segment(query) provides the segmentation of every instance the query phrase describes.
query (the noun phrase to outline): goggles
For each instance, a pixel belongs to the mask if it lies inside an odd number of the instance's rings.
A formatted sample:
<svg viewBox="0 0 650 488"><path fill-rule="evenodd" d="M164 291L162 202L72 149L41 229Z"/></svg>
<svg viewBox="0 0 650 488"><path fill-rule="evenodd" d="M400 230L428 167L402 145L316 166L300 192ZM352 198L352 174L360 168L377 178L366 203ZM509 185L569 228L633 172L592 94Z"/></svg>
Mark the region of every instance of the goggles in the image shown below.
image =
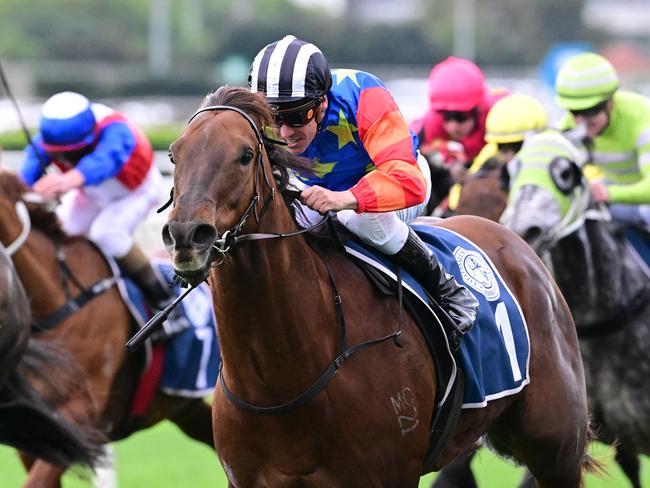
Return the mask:
<svg viewBox="0 0 650 488"><path fill-rule="evenodd" d="M311 100L307 103L301 106L283 110L276 106L274 111L275 125L277 127L284 125L291 127L298 128L306 125L312 121L316 114L316 110L322 101L320 100Z"/></svg>
<svg viewBox="0 0 650 488"><path fill-rule="evenodd" d="M445 122L454 121L459 122L457 123L462 123L475 116L475 110L465 111L441 110L438 111Z"/></svg>
<svg viewBox="0 0 650 488"><path fill-rule="evenodd" d="M54 161L62 162L66 161L69 162L76 163L83 157L92 152L93 146L91 145L82 148L70 151L46 151L49 158Z"/></svg>
<svg viewBox="0 0 650 488"><path fill-rule="evenodd" d="M575 117L591 118L597 115L605 110L610 99L603 101L592 107L586 109L578 110L570 110L570 113Z"/></svg>
<svg viewBox="0 0 650 488"><path fill-rule="evenodd" d="M523 140L521 141L502 143L497 143L497 148L499 152L508 152L510 151L516 153L520 151L523 145Z"/></svg>

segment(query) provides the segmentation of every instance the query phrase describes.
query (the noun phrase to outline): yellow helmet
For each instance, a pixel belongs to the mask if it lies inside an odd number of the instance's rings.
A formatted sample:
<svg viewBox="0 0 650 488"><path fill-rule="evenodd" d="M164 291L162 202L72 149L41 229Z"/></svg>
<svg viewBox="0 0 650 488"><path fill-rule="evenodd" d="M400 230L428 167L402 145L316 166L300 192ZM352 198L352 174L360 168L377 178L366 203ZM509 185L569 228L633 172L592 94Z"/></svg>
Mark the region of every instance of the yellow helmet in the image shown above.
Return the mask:
<svg viewBox="0 0 650 488"><path fill-rule="evenodd" d="M544 130L548 123L546 111L542 104L531 96L520 94L511 94L497 101L490 110L487 116L485 140L489 143L510 143L523 141L527 134Z"/></svg>

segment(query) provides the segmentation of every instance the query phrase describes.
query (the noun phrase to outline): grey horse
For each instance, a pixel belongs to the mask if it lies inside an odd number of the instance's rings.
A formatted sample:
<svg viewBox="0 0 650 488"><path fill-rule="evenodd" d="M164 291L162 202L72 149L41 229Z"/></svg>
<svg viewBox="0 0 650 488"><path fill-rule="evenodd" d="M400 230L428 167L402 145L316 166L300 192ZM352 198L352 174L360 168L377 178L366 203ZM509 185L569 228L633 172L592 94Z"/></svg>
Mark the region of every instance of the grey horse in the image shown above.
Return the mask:
<svg viewBox="0 0 650 488"><path fill-rule="evenodd" d="M592 203L587 181L581 171L582 153L558 132L548 131L528 139L519 156L519 167L511 188L509 204L501 218L502 223L517 233L529 243L546 264L569 305L576 323L585 370L590 411L600 440L616 447L616 459L634 487L640 487L638 454L650 454L650 353L650 282L647 266L626 240L624 227L612 221L606 207Z"/></svg>

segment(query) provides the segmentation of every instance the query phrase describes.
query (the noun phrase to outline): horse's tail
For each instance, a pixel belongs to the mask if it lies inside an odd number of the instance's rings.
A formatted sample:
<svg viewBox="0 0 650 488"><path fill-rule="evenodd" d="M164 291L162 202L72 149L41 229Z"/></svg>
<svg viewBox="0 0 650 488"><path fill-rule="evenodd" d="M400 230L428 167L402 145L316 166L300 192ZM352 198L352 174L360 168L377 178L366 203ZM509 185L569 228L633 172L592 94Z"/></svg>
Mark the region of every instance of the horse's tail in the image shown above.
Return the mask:
<svg viewBox="0 0 650 488"><path fill-rule="evenodd" d="M590 455L588 451L588 448L592 441L598 440L598 437L592 429L590 423L587 427L587 433L586 446L582 462L582 466L583 472L591 473L598 476L602 476L606 474L605 468L603 464L598 460Z"/></svg>
<svg viewBox="0 0 650 488"><path fill-rule="evenodd" d="M68 466L78 463L92 467L96 465L103 452L102 446L106 440L99 430L84 423L74 423L55 412L53 406L63 397L61 375L77 375L75 381L78 381L79 370L65 352L40 340L30 338L25 354L16 369L10 373L6 381L0 388L0 443L9 445L35 457L43 459L58 466ZM38 371L38 392L30 382L36 367ZM51 382L50 377L58 376Z"/></svg>

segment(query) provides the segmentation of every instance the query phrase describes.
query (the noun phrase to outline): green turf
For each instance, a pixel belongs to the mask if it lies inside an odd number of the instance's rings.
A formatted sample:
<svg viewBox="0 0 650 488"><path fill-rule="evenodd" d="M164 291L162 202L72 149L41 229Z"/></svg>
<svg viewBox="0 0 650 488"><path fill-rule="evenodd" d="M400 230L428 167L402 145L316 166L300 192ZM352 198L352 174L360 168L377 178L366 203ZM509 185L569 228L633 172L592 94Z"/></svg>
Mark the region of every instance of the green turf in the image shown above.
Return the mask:
<svg viewBox="0 0 650 488"><path fill-rule="evenodd" d="M166 421L153 428L136 434L125 440L115 444L119 488L182 488L225 487L227 482L213 451L188 439L174 426ZM480 488L505 487L516 487L521 478L523 471L497 458L487 450L482 450L472 463ZM629 486L621 470L613 463L611 450L597 443L592 449L592 454L608 466L608 474L600 479L592 475L588 475L585 484L586 488L625 488ZM18 488L25 479L25 475L13 450L0 446L0 488ZM63 488L89 488L93 485L88 481L79 478L79 473L69 473L64 480ZM650 465L647 458L643 458L642 484L650 486ZM420 487L428 487L434 476L430 475L421 479Z"/></svg>

